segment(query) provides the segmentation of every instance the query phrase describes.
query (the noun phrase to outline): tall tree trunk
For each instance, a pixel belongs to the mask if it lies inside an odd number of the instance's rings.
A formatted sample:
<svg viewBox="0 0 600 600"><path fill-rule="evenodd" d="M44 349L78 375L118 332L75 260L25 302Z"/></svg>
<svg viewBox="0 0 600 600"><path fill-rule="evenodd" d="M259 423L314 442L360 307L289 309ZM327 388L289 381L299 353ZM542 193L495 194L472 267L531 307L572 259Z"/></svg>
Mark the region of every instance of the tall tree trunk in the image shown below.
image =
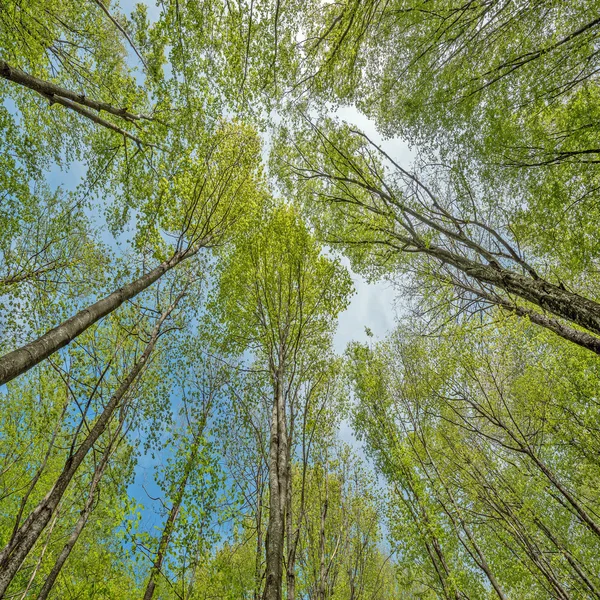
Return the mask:
<svg viewBox="0 0 600 600"><path fill-rule="evenodd" d="M48 529L45 543L40 553L36 564L32 571L27 585L21 595L20 600L24 600L28 594L29 591L43 562L43 559L49 545L53 530L58 520L60 513L60 505L56 511L51 523Z"/></svg>
<svg viewBox="0 0 600 600"><path fill-rule="evenodd" d="M285 513L287 466L287 437L286 430L285 397L283 390L283 381L282 372L280 368L275 377L275 390L270 429L269 474L269 490L270 490L268 527L266 545L266 578L265 591L263 596L264 600L282 600L282 578L285 530Z"/></svg>
<svg viewBox="0 0 600 600"><path fill-rule="evenodd" d="M7 383L19 375L25 372L68 344L92 325L150 286L168 271L186 259L197 253L200 245L186 250L177 252L168 260L164 262L151 271L91 305L32 342L0 357L0 385Z"/></svg>
<svg viewBox="0 0 600 600"><path fill-rule="evenodd" d="M594 584L586 574L575 557L571 554L552 532L540 519L534 518L535 522L538 526L565 558L569 564L596 598L600 599L600 591Z"/></svg>
<svg viewBox="0 0 600 600"><path fill-rule="evenodd" d="M460 541L478 566L482 569L500 600L508 600L503 590L485 557L470 528L463 518L461 509L443 475L429 450L426 436L418 420L410 407L406 405L406 411L410 418L414 432L418 437L437 478L456 512L456 518L441 498L436 498L454 526ZM411 436L406 435L416 456L422 470L435 490L435 481L429 472L428 465L423 461L417 448L411 440ZM459 533L459 526L464 532L472 547L472 551L463 541Z"/></svg>
<svg viewBox="0 0 600 600"><path fill-rule="evenodd" d="M27 490L21 500L17 515L10 540L11 542L13 540L19 529L21 523L21 519L29 498L45 469L49 458L51 454L65 414L69 403L68 400L68 391L67 393L67 397L59 418L57 422L49 445L41 464L37 470Z"/></svg>
<svg viewBox="0 0 600 600"><path fill-rule="evenodd" d="M600 336L600 304L539 278L535 279L513 272L498 265L488 265L463 257L444 248L436 246L427 247L419 243L418 247L420 251L454 267L468 276L482 283L486 283L515 295L557 316L574 323L595 334ZM588 343L587 347L598 354L597 346ZM584 346L581 339L575 339L574 343ZM563 332L562 337L569 339L567 332Z"/></svg>
<svg viewBox="0 0 600 600"><path fill-rule="evenodd" d="M130 371L95 422L89 433L76 452L68 458L62 471L52 488L29 515L14 537L0 553L0 600L4 597L5 592L19 569L23 561L35 544L55 512L59 503L75 474L83 462L90 450L108 426L114 413L129 390L143 370L151 354L158 339L162 325L174 309L184 293L178 295L172 304L162 313L153 330L148 343L143 353Z"/></svg>
<svg viewBox="0 0 600 600"><path fill-rule="evenodd" d="M328 509L328 481L327 464L324 469L325 485L325 497L320 516L319 545L319 575L318 598L320 600L326 600L327 584L327 575L325 551L326 549L326 533L325 529Z"/></svg>
<svg viewBox="0 0 600 600"><path fill-rule="evenodd" d="M524 562L527 567L547 590L550 595L561 600L569 600L569 594L562 585L553 568L554 560L548 561L547 554L539 544L538 537L531 534L525 523L521 520L522 508L518 503L513 511L513 502L504 499L498 488L494 486L494 477L476 467L475 463L472 463L471 475L479 486L478 497L494 516L494 522L501 523L505 530L524 552L526 556L537 569L539 575ZM500 480L506 485L506 480L500 475ZM516 552L511 549L512 553L517 556ZM511 486L507 487L514 493ZM551 589L546 588L547 583Z"/></svg>
<svg viewBox="0 0 600 600"><path fill-rule="evenodd" d="M87 523L92 510L93 504L96 497L96 491L112 453L112 443L105 451L100 461L95 470L89 490L87 499L74 528L46 579L42 588L36 600L46 600L55 583L58 576L67 560L79 537Z"/></svg>
<svg viewBox="0 0 600 600"><path fill-rule="evenodd" d="M528 446L522 446L527 454L532 460L538 468L546 477L551 483L563 496L573 508L583 524L593 533L600 538L600 526L594 520L579 501L569 491L560 481L552 470L538 457L537 453Z"/></svg>
<svg viewBox="0 0 600 600"><path fill-rule="evenodd" d="M564 339L600 355L600 338L596 336L566 324L554 318L550 317L535 310L507 300L497 295L487 292L483 289L474 287L465 283L456 277L450 277L446 280L452 285L466 291L499 307L506 311L528 319L535 324L550 330Z"/></svg>
<svg viewBox="0 0 600 600"><path fill-rule="evenodd" d="M158 577L161 572L163 563L166 555L168 546L174 529L176 520L179 513L189 478L197 458L199 443L199 438L204 426L202 425L199 429L193 444L181 478L177 486L176 494L167 519L162 532L156 556L151 569L149 578L143 598L145 600L151 600L154 595Z"/></svg>
<svg viewBox="0 0 600 600"><path fill-rule="evenodd" d="M500 264L495 255L465 233L458 221L442 208L432 196L430 191L413 175L405 171L365 135L360 134L414 184L431 197L438 214L454 223L454 229L448 227L441 218L433 218L423 211L408 205L394 195L386 185L380 186L383 180L383 173L378 174L378 183L370 183L373 173L367 173L350 160L347 165L357 177L346 177L314 171L314 175L345 186L355 186L381 199L386 208L376 208L360 202L348 200L350 204L355 203L363 209L387 220L389 228L381 230L390 238L379 242L365 241L366 245L384 244L399 252L422 253L445 265L450 265L469 278L483 284L490 285L522 299L553 315L571 322L600 337L600 303L594 301L540 278L530 266L526 264L502 237L490 227L484 224L478 224L503 247L512 263L530 275L525 275ZM600 343L592 337L582 335L576 330L542 316L531 319L538 324L553 330L562 337L600 354ZM411 224L413 220L421 224L431 232L439 233L443 241L438 245L427 242ZM460 252L452 249L454 243L459 244ZM485 298L487 293L474 292ZM519 315L526 311L518 310ZM440 280L445 279L437 273ZM497 304L503 305L505 299ZM443 245L448 240L451 244Z"/></svg>
<svg viewBox="0 0 600 600"><path fill-rule="evenodd" d="M118 108L108 103L91 99L81 93L75 92L28 74L16 67L9 65L6 61L0 60L0 77L36 92L53 103L57 103L80 114L93 122L128 138L141 146L143 141L117 125L101 117L97 113L103 111L118 117L129 123L134 123L141 120L152 120L151 117L132 113L124 108Z"/></svg>
<svg viewBox="0 0 600 600"><path fill-rule="evenodd" d="M257 474L257 501L256 524L257 534L256 547L254 592L253 596L254 600L260 600L260 593L262 585L262 570L261 565L262 561L263 539L262 525L263 515L263 480L261 471L261 467L260 465Z"/></svg>
<svg viewBox="0 0 600 600"><path fill-rule="evenodd" d="M296 577L295 572L296 554L298 535L294 535L293 529L292 506L292 480L290 450L288 446L288 456L287 460L288 464L287 475L286 498L286 512L287 542L288 547L287 558L286 580L287 600L295 600L296 592Z"/></svg>

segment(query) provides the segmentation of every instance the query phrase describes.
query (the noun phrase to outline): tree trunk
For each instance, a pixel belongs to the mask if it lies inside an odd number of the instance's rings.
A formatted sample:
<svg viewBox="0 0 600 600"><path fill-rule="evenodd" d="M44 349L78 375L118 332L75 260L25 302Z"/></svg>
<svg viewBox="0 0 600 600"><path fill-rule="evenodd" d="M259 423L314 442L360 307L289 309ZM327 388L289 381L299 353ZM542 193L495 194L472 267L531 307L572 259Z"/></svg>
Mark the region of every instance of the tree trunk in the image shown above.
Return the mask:
<svg viewBox="0 0 600 600"><path fill-rule="evenodd" d="M287 600L295 600L296 584L295 570L296 554L298 535L294 535L293 529L292 508L292 480L290 452L288 447L287 468L286 505L287 545L288 543L287 561L286 580Z"/></svg>
<svg viewBox="0 0 600 600"><path fill-rule="evenodd" d="M600 599L600 591L587 576L579 564L577 560L552 533L552 531L542 523L540 519L535 518L534 521L543 532L560 551L573 569L596 598Z"/></svg>
<svg viewBox="0 0 600 600"><path fill-rule="evenodd" d="M528 307L518 305L514 303L480 289L467 285L456 278L450 278L449 283L485 300L489 301L492 304L498 306L504 310L515 314L520 317L528 318L531 322L547 329L553 332L566 340L576 344L597 354L600 354L600 338L565 324L554 318L549 317L539 312Z"/></svg>
<svg viewBox="0 0 600 600"><path fill-rule="evenodd" d="M146 274L86 308L29 344L6 354L0 358L0 385L5 384L38 364L55 352L67 345L92 325L150 286L168 271L197 252L199 247L177 252L168 260L164 262Z"/></svg>
<svg viewBox="0 0 600 600"><path fill-rule="evenodd" d="M110 12L104 3L100 0L94 0L96 4L100 7L110 20L126 39L131 47L134 51L142 63L145 69L147 70L148 66L143 56L135 45L131 37L127 32Z"/></svg>
<svg viewBox="0 0 600 600"><path fill-rule="evenodd" d="M573 508L579 517L582 523L593 533L600 538L600 527L592 518L584 508L559 480L555 475L537 455L535 452L528 447L526 447L525 451L539 469L551 483L563 496Z"/></svg>
<svg viewBox="0 0 600 600"><path fill-rule="evenodd" d="M67 460L62 472L52 488L29 515L11 541L0 553L0 600L4 597L5 592L19 569L23 561L35 544L55 512L59 503L75 474L90 450L108 426L114 413L130 388L140 375L148 360L158 339L163 324L183 296L183 292L175 300L161 315L153 330L149 341L143 353L119 387L95 422L87 436L77 451Z"/></svg>
<svg viewBox="0 0 600 600"><path fill-rule="evenodd" d="M275 390L270 429L269 474L269 490L270 490L268 527L266 545L266 580L264 596L264 600L282 600L282 573L284 549L285 527L285 509L287 469L287 446L285 402L281 369L275 376Z"/></svg>
<svg viewBox="0 0 600 600"><path fill-rule="evenodd" d="M188 460L185 466L184 471L177 487L176 495L161 535L159 545L143 598L145 600L151 600L154 596L158 575L161 573L162 567L167 550L181 506L188 481L196 460L199 444L199 437L203 429L203 424L198 432L190 453Z"/></svg>
<svg viewBox="0 0 600 600"><path fill-rule="evenodd" d="M326 469L324 470L325 484L325 498L321 512L320 519L319 548L319 561L320 559L319 573L318 600L326 600L327 581L326 560L325 553L326 533L325 528L328 509L328 474Z"/></svg>
<svg viewBox="0 0 600 600"><path fill-rule="evenodd" d="M38 558L36 565L31 574L27 585L25 589L21 595L20 600L24 600L28 594L29 590L30 589L43 562L43 559L49 545L53 530L58 520L60 513L60 506L56 511L46 535L46 541Z"/></svg>
<svg viewBox="0 0 600 600"><path fill-rule="evenodd" d="M46 600L60 573L87 522L92 511L93 504L96 496L96 490L103 475L111 453L111 445L105 451L94 473L88 494L87 500L74 528L57 559L52 569L48 575L38 596L37 600Z"/></svg>
<svg viewBox="0 0 600 600"><path fill-rule="evenodd" d="M456 512L458 523L457 522L451 511L447 509L445 502L438 498L438 501L444 511L448 516L458 534L458 525L462 528L473 548L474 554L465 544L465 548L479 567L483 570L489 582L494 589L500 600L508 600L502 589L473 534L470 528L463 518L461 509L456 501L452 492L441 472L438 468L437 464L429 450L426 436L423 431L420 423L413 413L413 411L407 406L407 414L409 415L413 428L419 439L429 461L440 483ZM435 481L429 473L427 466L421 458L419 452L411 441L411 446L423 472L435 490ZM462 541L459 534L458 539Z"/></svg>
<svg viewBox="0 0 600 600"><path fill-rule="evenodd" d="M59 419L58 419L48 448L45 454L41 464L37 470L27 490L21 500L17 515L10 540L12 542L19 529L21 523L21 519L29 498L44 471L52 451L64 417L69 403L68 400L68 391L67 393L67 400L64 405Z"/></svg>
<svg viewBox="0 0 600 600"><path fill-rule="evenodd" d="M516 295L525 300L557 316L572 322L595 334L600 335L600 304L541 279L530 278L497 266L483 264L436 246L426 247L419 247L420 251L456 268L468 276L480 282L489 284ZM581 345L580 341L576 342Z"/></svg>
<svg viewBox="0 0 600 600"><path fill-rule="evenodd" d="M4 61L0 59L0 76L12 82L28 88L46 97L60 97L88 108L99 112L103 111L131 122L142 120L151 120L151 118L143 115L134 114L124 108L118 108L108 103L91 99L81 93L71 91L55 84L38 78L28 74L16 67L10 65Z"/></svg>
<svg viewBox="0 0 600 600"><path fill-rule="evenodd" d="M257 501L256 524L257 533L255 567L255 577L254 592L253 596L254 600L259 600L262 583L262 569L261 569L263 542L262 522L263 516L263 485L261 473L260 466L257 475L257 492L258 496Z"/></svg>

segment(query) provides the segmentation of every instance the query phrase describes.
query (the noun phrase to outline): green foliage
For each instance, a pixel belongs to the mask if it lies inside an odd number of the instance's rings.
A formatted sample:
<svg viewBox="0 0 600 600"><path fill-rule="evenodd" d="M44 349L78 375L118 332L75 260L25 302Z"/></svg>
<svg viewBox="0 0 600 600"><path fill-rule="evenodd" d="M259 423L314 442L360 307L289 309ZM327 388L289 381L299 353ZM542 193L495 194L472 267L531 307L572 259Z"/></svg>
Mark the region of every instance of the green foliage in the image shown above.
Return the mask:
<svg viewBox="0 0 600 600"><path fill-rule="evenodd" d="M136 4L126 16L116 0L3 0L0 4L0 349L3 355L40 337L75 315L84 320L93 303L173 258L187 258L0 390L0 586L28 534L40 515L50 515L0 598L37 598L69 539L76 538L48 598L142 598L155 582L154 599L263 599L272 522L280 522L283 597L289 600L432 600L541 599L582 600L600 596L599 402L598 159L598 8L598 0L521 2L504 0L329 0L168 1ZM382 341L366 327L367 344L352 342L343 358L332 350L338 317L349 305L354 286L345 259L361 277L398 283L404 317ZM416 162L409 168L351 123L340 122L332 113L342 105L361 111L384 138L399 138L412 146ZM122 385L127 390L54 507L45 502ZM137 379L127 379L154 336L158 338ZM359 442L343 443L350 425Z"/></svg>

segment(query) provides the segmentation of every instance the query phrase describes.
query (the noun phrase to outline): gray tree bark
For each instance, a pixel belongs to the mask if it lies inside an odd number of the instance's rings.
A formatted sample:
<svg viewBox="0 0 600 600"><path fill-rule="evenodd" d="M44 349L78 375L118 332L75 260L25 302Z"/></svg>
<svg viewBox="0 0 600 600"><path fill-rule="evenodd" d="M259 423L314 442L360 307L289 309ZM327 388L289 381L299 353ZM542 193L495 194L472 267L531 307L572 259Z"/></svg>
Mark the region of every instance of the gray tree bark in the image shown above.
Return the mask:
<svg viewBox="0 0 600 600"><path fill-rule="evenodd" d="M196 461L199 445L199 440L204 428L203 422L197 433L182 475L177 487L177 492L161 535L161 537L155 559L151 569L149 578L143 598L145 600L151 600L154 595L158 576L161 572L162 566L181 506L188 481Z"/></svg>
<svg viewBox="0 0 600 600"><path fill-rule="evenodd" d="M37 600L46 600L56 581L56 580L87 523L92 510L93 505L96 495L96 491L104 472L111 454L110 445L104 453L101 460L94 473L86 501L74 528L46 579L38 595Z"/></svg>
<svg viewBox="0 0 600 600"><path fill-rule="evenodd" d="M275 390L270 429L269 474L269 514L266 545L266 582L263 600L282 600L282 584L285 526L285 508L287 484L287 442L285 402L281 369L275 376Z"/></svg>
<svg viewBox="0 0 600 600"><path fill-rule="evenodd" d="M68 458L60 475L52 488L29 515L7 546L0 553L0 600L4 597L5 592L27 556L56 511L58 505L74 476L90 450L108 426L114 413L133 384L141 374L151 354L158 339L162 325L174 309L184 294L180 294L174 301L161 315L154 328L144 351L130 371L95 422L84 441L75 453Z"/></svg>
<svg viewBox="0 0 600 600"><path fill-rule="evenodd" d="M151 271L91 305L32 342L6 354L0 358L0 385L7 383L19 375L25 372L68 344L92 325L150 286L168 271L186 259L197 253L198 247L177 252L168 260L162 263Z"/></svg>
<svg viewBox="0 0 600 600"><path fill-rule="evenodd" d="M38 78L28 74L16 67L10 65L6 62L0 59L0 76L8 80L28 88L46 97L60 97L99 112L103 111L131 122L142 120L151 120L151 118L144 115L135 114L124 108L118 108L106 102L98 101L88 97L84 94L72 91L50 82Z"/></svg>

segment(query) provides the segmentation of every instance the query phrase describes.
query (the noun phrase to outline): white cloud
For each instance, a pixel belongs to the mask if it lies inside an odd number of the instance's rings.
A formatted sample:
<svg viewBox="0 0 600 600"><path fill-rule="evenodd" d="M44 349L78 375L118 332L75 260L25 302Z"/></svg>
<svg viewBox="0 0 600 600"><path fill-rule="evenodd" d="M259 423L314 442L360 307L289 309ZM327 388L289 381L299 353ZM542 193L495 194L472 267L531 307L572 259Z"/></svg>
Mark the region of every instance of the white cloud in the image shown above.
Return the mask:
<svg viewBox="0 0 600 600"><path fill-rule="evenodd" d="M386 282L368 283L359 275L351 271L348 260L343 257L342 262L350 270L356 292L352 298L349 306L338 318L338 327L334 339L334 347L337 353L343 353L349 341L366 341L368 337L365 328L369 328L376 339L382 339L393 327L396 315L395 304L395 292L391 285Z"/></svg>

